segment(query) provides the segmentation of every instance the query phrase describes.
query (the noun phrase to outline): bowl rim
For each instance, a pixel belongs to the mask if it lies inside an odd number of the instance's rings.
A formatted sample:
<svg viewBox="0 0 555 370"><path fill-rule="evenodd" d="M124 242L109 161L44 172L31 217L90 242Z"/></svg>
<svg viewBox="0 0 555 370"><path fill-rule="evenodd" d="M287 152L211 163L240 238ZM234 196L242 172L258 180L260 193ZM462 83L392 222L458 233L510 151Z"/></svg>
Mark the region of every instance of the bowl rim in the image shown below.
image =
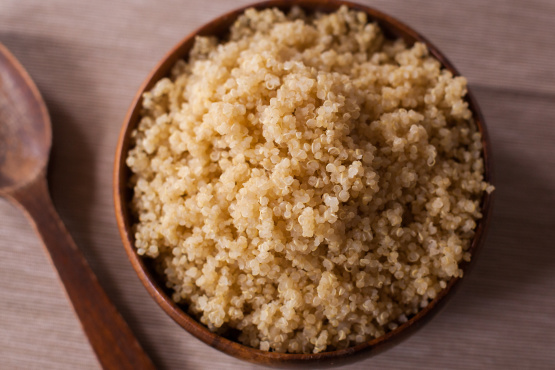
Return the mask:
<svg viewBox="0 0 555 370"><path fill-rule="evenodd" d="M114 163L113 182L113 193L116 219L120 235L127 255L142 284L157 303L172 319L194 336L209 345L231 356L254 363L272 366L285 366L311 363L320 366L333 366L355 361L362 357L374 355L400 342L426 323L442 309L459 286L462 278L452 278L444 289L424 308L404 324L380 337L345 349L309 354L296 354L264 351L246 346L211 332L179 307L165 291L145 262L146 257L139 256L135 251L130 211L127 205L132 191L128 186L130 172L125 163L126 154L129 149L131 132L138 125L143 93L151 89L158 80L167 75L177 60L187 57L196 35L206 35L223 34L240 14L249 8L261 9L274 7L288 9L296 5L310 12L321 10L327 12L336 10L343 5L367 14L369 21L376 21L385 32L404 39L409 46L418 41L426 44L429 51L444 67L452 72L454 76L460 76L457 70L441 52L432 43L408 26L396 19L369 6L341 0L270 0L251 4L237 8L209 22L187 35L164 56L151 71L138 90L125 116L118 140ZM481 201L482 217L477 224L475 235L468 250L472 257L470 262L461 261L460 266L466 277L483 245L492 212L493 194L484 192ZM482 137L482 152L484 163L484 181L493 184L493 175L491 145L482 113L472 93L468 87L466 99Z"/></svg>

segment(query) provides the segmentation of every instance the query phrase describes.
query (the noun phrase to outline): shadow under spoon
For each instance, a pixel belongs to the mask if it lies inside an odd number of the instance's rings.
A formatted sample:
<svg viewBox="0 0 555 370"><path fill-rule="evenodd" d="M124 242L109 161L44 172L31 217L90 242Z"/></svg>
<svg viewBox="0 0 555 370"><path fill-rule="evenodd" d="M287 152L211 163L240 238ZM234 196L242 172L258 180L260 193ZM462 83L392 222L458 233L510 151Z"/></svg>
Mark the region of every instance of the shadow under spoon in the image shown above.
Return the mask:
<svg viewBox="0 0 555 370"><path fill-rule="evenodd" d="M100 285L96 277L64 226L54 207L49 194L46 178L46 168L52 140L51 122L45 104L38 90L28 74L15 58L4 46L0 43L0 196L7 198L21 208L32 223L43 242L66 290L68 296L87 336L103 368L108 369L156 369L126 323Z"/></svg>

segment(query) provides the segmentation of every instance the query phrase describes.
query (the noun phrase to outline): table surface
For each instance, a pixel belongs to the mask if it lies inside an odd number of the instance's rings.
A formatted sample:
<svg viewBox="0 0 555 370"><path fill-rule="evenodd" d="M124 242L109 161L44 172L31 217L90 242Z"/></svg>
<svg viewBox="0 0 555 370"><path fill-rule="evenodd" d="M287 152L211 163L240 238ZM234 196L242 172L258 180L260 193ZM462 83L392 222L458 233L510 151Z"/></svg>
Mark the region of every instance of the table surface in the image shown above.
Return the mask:
<svg viewBox="0 0 555 370"><path fill-rule="evenodd" d="M353 369L378 368L442 369L449 368L548 368L555 364L555 148L555 0L440 1L436 0L359 0L409 24L436 44L467 78L483 110L491 135L497 191L493 219L485 248L461 290L440 315L414 336L387 352L352 366ZM125 255L116 226L111 192L113 156L122 120L136 90L156 62L184 36L212 18L250 1L193 1L189 0L141 1L0 0L0 41L7 46L28 70L42 92L52 116L54 139L49 178L55 205L107 291L156 363L163 369L232 369L255 368L210 348L182 330L152 300L139 281ZM96 369L100 368L40 243L25 217L8 203L0 199L0 367L8 369Z"/></svg>

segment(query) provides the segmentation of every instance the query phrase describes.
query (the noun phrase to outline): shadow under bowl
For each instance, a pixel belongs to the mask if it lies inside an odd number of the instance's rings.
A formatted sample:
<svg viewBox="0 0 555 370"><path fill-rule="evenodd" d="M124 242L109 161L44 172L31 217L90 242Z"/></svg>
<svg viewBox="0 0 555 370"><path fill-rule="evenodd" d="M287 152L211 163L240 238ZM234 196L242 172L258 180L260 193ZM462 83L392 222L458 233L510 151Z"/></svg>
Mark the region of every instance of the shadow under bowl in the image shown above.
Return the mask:
<svg viewBox="0 0 555 370"><path fill-rule="evenodd" d="M431 54L456 76L460 75L443 54L432 44L418 33L394 18L372 8L351 2L335 0L273 0L254 4L234 10L206 24L183 39L159 62L139 89L128 111L119 137L115 160L113 189L117 223L125 249L134 269L149 293L168 315L187 331L210 346L239 359L268 366L285 367L315 366L322 367L342 365L375 355L405 339L428 321L439 312L460 285L462 278L452 278L444 289L424 308L402 325L380 337L348 348L314 354L294 354L262 351L241 344L229 338L211 332L203 325L186 313L186 308L177 305L171 298L171 292L166 286L163 277L158 274L151 259L137 255L134 246L134 236L132 230L134 219L129 207L133 191L128 185L131 173L125 163L126 156L131 144L131 134L139 122L143 93L150 90L158 80L169 75L172 67L180 59L186 59L197 35L225 37L234 21L248 8L262 9L275 7L285 10L297 5L308 13L321 12L328 13L336 11L343 5L367 14L369 21L374 21L378 23L387 37L392 39L401 38L410 46L417 42L426 44ZM466 276L484 240L491 213L492 198L490 194L484 193L481 203L483 217L478 223L469 251L472 257L471 262L461 262L460 267ZM484 165L485 169L484 180L492 184L491 150L484 120L475 99L469 89L466 99L482 137Z"/></svg>

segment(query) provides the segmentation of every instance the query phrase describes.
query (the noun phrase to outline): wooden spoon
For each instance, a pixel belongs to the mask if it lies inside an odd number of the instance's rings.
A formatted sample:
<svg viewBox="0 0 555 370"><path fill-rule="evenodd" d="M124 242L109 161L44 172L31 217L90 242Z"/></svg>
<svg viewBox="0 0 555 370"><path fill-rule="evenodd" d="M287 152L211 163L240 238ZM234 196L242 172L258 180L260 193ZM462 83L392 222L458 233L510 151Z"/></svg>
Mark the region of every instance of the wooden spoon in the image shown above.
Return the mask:
<svg viewBox="0 0 555 370"><path fill-rule="evenodd" d="M0 43L0 195L10 200L21 208L33 224L44 244L67 292L68 296L88 338L103 368L108 369L156 369L125 322L100 285L96 277L72 239L57 213L49 196L46 178L46 167L51 146L52 135L50 119L44 102L37 88L25 70L4 46Z"/></svg>

